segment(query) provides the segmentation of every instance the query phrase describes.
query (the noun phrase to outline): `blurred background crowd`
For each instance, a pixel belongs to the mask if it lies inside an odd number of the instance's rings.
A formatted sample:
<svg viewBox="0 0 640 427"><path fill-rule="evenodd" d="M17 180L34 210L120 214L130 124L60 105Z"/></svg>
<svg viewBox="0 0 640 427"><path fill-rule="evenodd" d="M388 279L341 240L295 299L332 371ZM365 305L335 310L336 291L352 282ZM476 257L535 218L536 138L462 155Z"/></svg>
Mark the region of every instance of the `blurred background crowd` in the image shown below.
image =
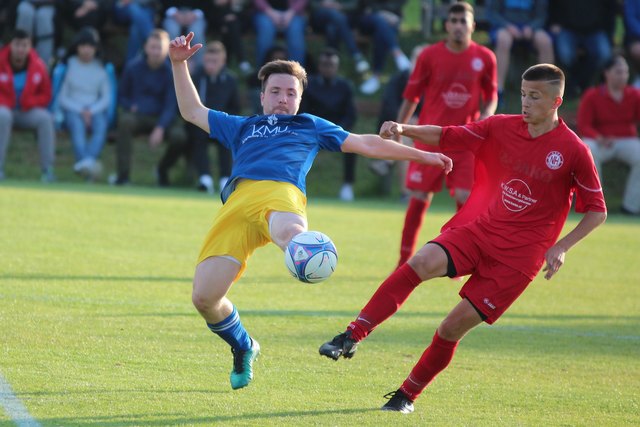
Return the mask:
<svg viewBox="0 0 640 427"><path fill-rule="evenodd" d="M69 165L78 176L90 182L105 180L114 185L136 184L134 168L144 162L138 157L154 150L153 181L160 186L172 186L172 177L181 176L198 189L214 194L223 186L231 171L231 155L225 148L179 117L167 55L170 38L192 31L205 46L190 63L194 83L205 106L232 114L260 114L258 69L272 59L293 59L305 65L310 76L300 110L319 115L352 131L360 119L368 124L357 131L375 133L382 120L395 120L416 50L444 37L441 23L451 2L428 0L206 0L4 0L0 4L0 180L11 176L7 153L18 129L31 129L19 141L37 141L41 181L56 181L56 154L68 146L74 158ZM629 183L640 182L640 145L636 130L640 112L640 98L635 87L640 87L640 0L476 0L475 5L477 26L474 39L494 50L497 60L498 112L519 113L519 76L527 64L545 62L558 64L569 76L564 102L576 117L566 120L592 148L599 165L615 157L629 164ZM346 154L339 164L341 183L334 193L347 202L354 199L356 156ZM407 10L419 11L422 28L418 33L403 31ZM375 175L390 175L388 164L373 162L369 168ZM114 148L108 164L102 157L108 142Z"/></svg>

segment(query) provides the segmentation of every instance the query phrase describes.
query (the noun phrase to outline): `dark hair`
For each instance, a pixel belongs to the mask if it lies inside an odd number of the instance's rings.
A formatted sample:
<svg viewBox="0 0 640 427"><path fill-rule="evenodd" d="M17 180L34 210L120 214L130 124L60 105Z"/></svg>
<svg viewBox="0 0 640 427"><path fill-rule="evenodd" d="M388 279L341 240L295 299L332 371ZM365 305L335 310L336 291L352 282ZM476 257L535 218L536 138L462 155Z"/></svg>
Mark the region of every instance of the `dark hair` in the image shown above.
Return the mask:
<svg viewBox="0 0 640 427"><path fill-rule="evenodd" d="M298 79L303 90L307 84L307 77L305 69L296 61L286 60L275 60L268 63L261 67L258 73L258 77L262 84L262 91L264 91L266 86L267 81L270 75L275 74L286 74L291 75Z"/></svg>
<svg viewBox="0 0 640 427"><path fill-rule="evenodd" d="M271 48L268 49L265 55L265 59L262 65L277 59L287 59L289 56L288 50L282 45L278 44L274 44Z"/></svg>
<svg viewBox="0 0 640 427"><path fill-rule="evenodd" d="M615 54L610 57L604 64L601 71L600 75L600 79L601 83L606 83L606 78L605 73L612 69L616 65L623 62L627 64L626 58L620 54Z"/></svg>
<svg viewBox="0 0 640 427"><path fill-rule="evenodd" d="M208 43L206 48L205 53L213 53L215 54L222 53L226 55L226 50L224 44L219 41L215 40Z"/></svg>
<svg viewBox="0 0 640 427"><path fill-rule="evenodd" d="M72 44L76 45L89 44L96 47L100 45L100 36L97 30L90 26L86 26L81 29L77 34L73 40Z"/></svg>
<svg viewBox="0 0 640 427"><path fill-rule="evenodd" d="M612 55L604 64L603 68L603 72L608 71L612 68L619 63L624 61L626 64L626 59L623 55L619 54Z"/></svg>
<svg viewBox="0 0 640 427"><path fill-rule="evenodd" d="M22 40L27 39L31 40L32 38L31 34L28 32L22 29L15 29L12 34L11 36L11 40Z"/></svg>
<svg viewBox="0 0 640 427"><path fill-rule="evenodd" d="M330 57L328 58L338 57L339 59L339 53L335 48L329 47L324 47L320 52L319 57Z"/></svg>
<svg viewBox="0 0 640 427"><path fill-rule="evenodd" d="M148 40L153 39L159 40L161 43L165 44L163 43L169 44L170 42L170 37L168 32L163 29L159 28L156 28L151 31L147 37L146 41L150 41Z"/></svg>
<svg viewBox="0 0 640 427"><path fill-rule="evenodd" d="M100 36L98 31L94 28L90 26L86 26L79 31L73 39L69 48L63 58L62 61L66 64L71 56L77 55L79 45L93 45L96 49L96 58L101 59L102 55L102 51L100 43Z"/></svg>
<svg viewBox="0 0 640 427"><path fill-rule="evenodd" d="M560 95L563 95L565 84L565 76L562 70L558 67L552 64L538 64L528 68L522 75L522 80L531 81L542 81L558 88Z"/></svg>
<svg viewBox="0 0 640 427"><path fill-rule="evenodd" d="M455 2L449 7L447 15L461 13L465 13L467 12L474 16L474 10L472 5L466 2L462 1L458 1L456 2Z"/></svg>

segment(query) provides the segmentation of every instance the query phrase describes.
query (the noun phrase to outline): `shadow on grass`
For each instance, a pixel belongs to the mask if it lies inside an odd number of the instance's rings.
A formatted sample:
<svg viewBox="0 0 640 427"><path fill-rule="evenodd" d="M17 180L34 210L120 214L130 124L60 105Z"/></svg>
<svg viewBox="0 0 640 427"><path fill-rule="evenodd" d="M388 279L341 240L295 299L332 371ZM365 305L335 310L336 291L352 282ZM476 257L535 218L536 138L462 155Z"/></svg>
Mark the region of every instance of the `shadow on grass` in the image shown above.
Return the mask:
<svg viewBox="0 0 640 427"><path fill-rule="evenodd" d="M44 281L48 280L55 281L70 281L103 282L107 281L118 282L185 282L192 283L194 277L190 276L181 277L159 276L122 276L100 275L68 275L44 274L40 273L38 274L0 274L0 280L25 281ZM242 281L250 282L256 285L289 283L295 285L299 284L295 280L285 274L274 277L248 278ZM377 283L381 280L379 276L358 276L357 281L364 283Z"/></svg>
<svg viewBox="0 0 640 427"><path fill-rule="evenodd" d="M379 408L354 408L350 409L317 410L299 411L270 412L247 414L240 414L203 417L192 417L180 414L156 414L84 417L54 418L42 418L38 420L43 423L55 425L76 426L98 425L103 426L154 426L177 425L194 425L198 424L209 425L216 423L234 422L244 424L250 422L259 426L260 420L266 421L273 421L280 418L287 421L298 420L308 417L313 417L327 415L355 415L367 412L379 411ZM159 418L152 421L145 418Z"/></svg>
<svg viewBox="0 0 640 427"><path fill-rule="evenodd" d="M0 274L0 280L5 280L28 281L32 280L37 281L49 280L60 281L104 281L127 282L192 282L192 277L173 277L151 276L107 276L85 275L61 275L39 274Z"/></svg>
<svg viewBox="0 0 640 427"><path fill-rule="evenodd" d="M82 395L99 395L118 394L118 395L143 393L144 394L229 394L230 390L194 389L173 389L169 390L151 389L105 389L101 390L91 389L86 390L75 390L53 391L40 391L16 393L16 396L21 399L30 399L42 397L53 396Z"/></svg>

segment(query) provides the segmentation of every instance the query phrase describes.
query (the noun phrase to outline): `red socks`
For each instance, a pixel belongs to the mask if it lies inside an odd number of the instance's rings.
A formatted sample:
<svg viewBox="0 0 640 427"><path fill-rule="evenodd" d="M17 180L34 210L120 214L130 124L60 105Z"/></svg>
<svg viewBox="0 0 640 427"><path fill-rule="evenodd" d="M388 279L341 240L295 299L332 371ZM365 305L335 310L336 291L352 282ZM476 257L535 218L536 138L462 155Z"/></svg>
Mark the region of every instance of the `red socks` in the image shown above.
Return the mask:
<svg viewBox="0 0 640 427"><path fill-rule="evenodd" d="M420 359L400 388L412 401L416 399L433 379L443 370L448 366L452 359L459 341L448 341L441 338L436 331L431 344L423 353Z"/></svg>
<svg viewBox="0 0 640 427"><path fill-rule="evenodd" d="M392 273L380 286L360 313L355 321L351 322L347 329L352 331L351 335L354 340L359 341L363 339L376 327L381 323L393 315L406 300L411 293L422 281L409 264L404 264Z"/></svg>
<svg viewBox="0 0 640 427"><path fill-rule="evenodd" d="M400 258L397 266L400 266L406 262L413 254L415 250L416 242L426 212L429 206L429 202L414 198L411 198L406 212L404 225L402 235L400 251Z"/></svg>

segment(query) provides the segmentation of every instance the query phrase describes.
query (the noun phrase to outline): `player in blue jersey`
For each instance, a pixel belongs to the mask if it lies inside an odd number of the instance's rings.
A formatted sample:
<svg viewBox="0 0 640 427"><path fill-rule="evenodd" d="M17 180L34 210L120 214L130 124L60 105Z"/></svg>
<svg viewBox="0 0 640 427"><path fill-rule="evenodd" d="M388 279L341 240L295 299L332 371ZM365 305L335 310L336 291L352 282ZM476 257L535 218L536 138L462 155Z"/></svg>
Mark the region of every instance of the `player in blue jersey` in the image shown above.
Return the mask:
<svg viewBox="0 0 640 427"><path fill-rule="evenodd" d="M226 296L232 284L240 277L246 266L247 260L255 249L272 242L284 250L289 241L296 235L307 230L305 184L305 178L317 153L320 149L357 153L370 157L397 160L409 160L442 167L448 173L452 168L452 161L442 154L417 150L377 136L351 134L331 122L309 114L296 115L306 83L306 71L295 61L273 61L262 67L258 76L262 82L261 101L264 115L247 117L235 116L209 109L202 104L188 72L187 61L203 44L190 45L193 33L173 39L170 45L170 56L179 108L183 118L201 128L232 151L234 162L231 176L222 193L223 206L218 213L206 238L199 256L193 283L192 301L212 332L218 335L231 346L234 361L230 384L234 390L247 386L253 377L253 362L261 351L257 341L251 338L243 326L236 308Z"/></svg>

